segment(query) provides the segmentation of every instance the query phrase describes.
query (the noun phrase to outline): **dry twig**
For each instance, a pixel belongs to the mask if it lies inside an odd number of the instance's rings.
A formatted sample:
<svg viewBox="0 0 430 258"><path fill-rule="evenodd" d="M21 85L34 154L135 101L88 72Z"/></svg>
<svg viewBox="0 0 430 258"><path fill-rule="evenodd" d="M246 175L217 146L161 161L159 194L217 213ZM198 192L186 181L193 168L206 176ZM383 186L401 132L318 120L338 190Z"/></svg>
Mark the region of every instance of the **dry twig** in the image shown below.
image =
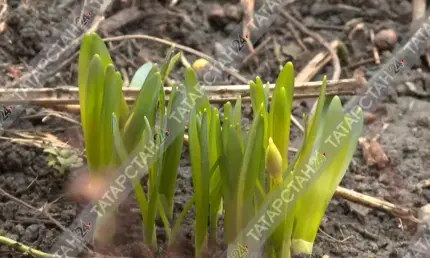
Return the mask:
<svg viewBox="0 0 430 258"><path fill-rule="evenodd" d="M352 70L360 66L365 65L370 63L375 62L375 58L366 58L368 59L364 59L357 62L348 66L348 68Z"/></svg>
<svg viewBox="0 0 430 258"><path fill-rule="evenodd" d="M426 0L413 0L412 2L413 6L412 15L412 21L416 21L424 18L425 17L426 9Z"/></svg>
<svg viewBox="0 0 430 258"><path fill-rule="evenodd" d="M64 232L68 232L72 234L72 235L75 233L73 233L68 229L62 225L59 221L54 218L44 209L38 209L25 202L18 198L10 194L0 187L0 193L1 193L8 198L13 201L31 210L36 213L40 214L46 217L51 221ZM17 250L21 250L23 249L28 251L29 247L23 246L20 244L19 243L18 247L21 245L21 246L22 247ZM8 238L2 238L0 240L4 240L7 241L2 243L8 243L12 244ZM85 248L90 254L94 254L91 250L86 247ZM54 257L52 256L41 256L44 257ZM33 248L32 251L36 251ZM15 240L15 244L16 246L16 242Z"/></svg>
<svg viewBox="0 0 430 258"><path fill-rule="evenodd" d="M298 28L304 33L318 41L321 44L329 51L332 57L333 63L333 68L334 70L332 80L338 80L340 77L341 70L340 66L340 62L338 57L336 51L332 49L328 43L317 33L313 32L308 29L298 21L291 15L288 12L281 8L280 10L281 14Z"/></svg>
<svg viewBox="0 0 430 258"><path fill-rule="evenodd" d="M153 41L170 46L173 46L181 50L186 52L191 53L201 58L203 58L215 65L217 67L243 83L248 83L248 81L243 77L232 69L226 67L222 64L210 56L201 52L186 46L179 44L174 43L170 41L151 36L147 35L126 35L122 36L104 38L104 41L118 41L134 39L141 39Z"/></svg>
<svg viewBox="0 0 430 258"><path fill-rule="evenodd" d="M360 24L356 24L354 28L352 29L348 35L348 39L351 40L352 40L352 38L355 34L356 33L359 31L363 31L365 27L365 24L363 23L358 23Z"/></svg>
<svg viewBox="0 0 430 258"><path fill-rule="evenodd" d="M243 36L246 40L247 44L251 54L252 53L256 50L254 50L252 42L250 41L251 35L250 31L251 33L250 27L255 27L254 23L253 14L254 10L255 2L254 0L241 0L241 4L242 4L245 10L245 15L243 25Z"/></svg>
<svg viewBox="0 0 430 258"><path fill-rule="evenodd" d="M22 117L22 119L41 118L42 118L42 122L45 122L52 116L59 118L74 124L81 126L82 124L74 119L68 116L68 114L61 114L60 112L52 111L44 111L39 114L35 115L28 116Z"/></svg>
<svg viewBox="0 0 430 258"><path fill-rule="evenodd" d="M121 68L120 70L123 78L123 87L127 88L128 86L129 88L130 82L129 78L127 74L127 70L125 68Z"/></svg>
<svg viewBox="0 0 430 258"><path fill-rule="evenodd" d="M5 30L6 26L6 22L7 12L9 6L7 2L7 0L3 0L1 1L0 2L1 7L0 14L0 33L1 33Z"/></svg>
<svg viewBox="0 0 430 258"><path fill-rule="evenodd" d="M369 207L380 209L389 213L395 216L403 219L407 219L417 223L420 221L413 216L413 212L409 209L402 207L396 205L383 200L378 199L374 197L365 195L342 187L338 186L335 193L336 196L341 197L347 200Z"/></svg>
<svg viewBox="0 0 430 258"><path fill-rule="evenodd" d="M100 30L105 34L116 31L129 23L139 20L147 15L136 7L132 7L130 8L123 9L106 19L100 27Z"/></svg>
<svg viewBox="0 0 430 258"><path fill-rule="evenodd" d="M342 26L330 25L314 24L307 27L310 27L308 28L315 29L330 30L343 31L344 29L344 27Z"/></svg>
<svg viewBox="0 0 430 258"><path fill-rule="evenodd" d="M330 53L326 51L323 51L315 55L308 63L297 75L295 80L298 82L306 82L311 81L326 64L332 60L332 55L330 55ZM330 48L334 50L335 51L339 45L340 41L336 40L330 43Z"/></svg>
<svg viewBox="0 0 430 258"><path fill-rule="evenodd" d="M38 133L42 135L33 135L34 133L33 131L31 136L29 133L23 132L18 132L14 130L15 131L8 131L8 133L13 134L21 138L14 138L10 137L0 136L0 139L8 140L12 142L15 142L19 144L28 145L40 148L45 148L51 146L53 146L66 149L74 149L73 147L68 144L63 142L53 135L48 133Z"/></svg>
<svg viewBox="0 0 430 258"><path fill-rule="evenodd" d="M380 58L377 47L376 46L374 41L375 35L373 30L371 28L370 33L370 37L372 45L373 51L373 53L375 64L380 64Z"/></svg>
<svg viewBox="0 0 430 258"><path fill-rule="evenodd" d="M308 52L309 51L305 45L304 44L300 37L300 34L296 31L294 27L291 23L287 23L287 26L292 33L299 46L306 52Z"/></svg>
<svg viewBox="0 0 430 258"><path fill-rule="evenodd" d="M250 59L257 54L262 50L264 50L264 48L267 44L267 43L273 38L269 37L261 43L256 49L243 59L242 64L241 62L240 68L246 64L249 60Z"/></svg>
<svg viewBox="0 0 430 258"><path fill-rule="evenodd" d="M0 236L0 244L11 247L13 249L23 254L24 255L30 255L34 257L41 258L55 258L59 257L52 254L46 253L18 242L9 238L2 236ZM88 257L101 258L131 258L129 257L123 257L113 256L103 255L95 253L92 253L92 256L88 256ZM66 258L75 258L77 257L63 256L61 257Z"/></svg>
<svg viewBox="0 0 430 258"><path fill-rule="evenodd" d="M50 106L74 104L79 104L79 91L77 87L71 86L63 86L65 87L49 88L13 89L8 89L0 88L0 104L33 104L37 105ZM201 88L212 103L219 103L236 100L241 95L244 102L250 102L249 85L226 85L224 86L202 86ZM331 96L336 95L355 95L360 86L358 81L354 79L344 79L337 81L327 81L327 95ZM294 91L294 99L317 98L319 95L322 82L317 80L316 82L300 83L296 83ZM139 94L140 89L132 88L123 88L123 93L125 98L128 103L133 103ZM19 98L15 92L25 91L27 98L24 100ZM168 100L172 89L171 87L164 87L166 95L166 100ZM271 92L273 91L275 84L270 85Z"/></svg>

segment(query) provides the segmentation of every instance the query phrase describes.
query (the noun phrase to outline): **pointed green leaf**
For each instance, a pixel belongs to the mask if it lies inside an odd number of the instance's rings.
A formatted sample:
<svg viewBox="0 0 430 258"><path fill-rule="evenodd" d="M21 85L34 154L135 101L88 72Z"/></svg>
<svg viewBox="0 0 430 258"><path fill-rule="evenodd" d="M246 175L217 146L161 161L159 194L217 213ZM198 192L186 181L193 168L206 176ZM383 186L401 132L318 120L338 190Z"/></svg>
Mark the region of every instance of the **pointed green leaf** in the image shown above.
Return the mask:
<svg viewBox="0 0 430 258"><path fill-rule="evenodd" d="M238 185L237 205L238 209L236 222L238 227L237 232L241 231L243 227L247 225L248 221L253 214L253 210L247 205L251 196L252 196L255 189L255 185L261 168L261 163L264 163L264 109L261 108L259 114L255 116L254 120L251 127L243 160L240 170Z"/></svg>
<svg viewBox="0 0 430 258"><path fill-rule="evenodd" d="M148 216L148 203L145 194L137 176L132 182L136 196L137 201L138 199L139 206L142 216L142 220L144 231L148 228L145 223ZM127 151L121 138L121 132L120 134L119 124L115 114L112 112L112 130L115 148L116 152L118 153L120 158L122 162L126 161L128 156Z"/></svg>
<svg viewBox="0 0 430 258"><path fill-rule="evenodd" d="M87 110L85 103L87 91L87 86L88 78L90 63L94 55L94 52L92 42L92 38L90 34L85 34L82 41L79 54L78 67L78 77L79 97L81 117L83 128L85 132L87 127L85 123L85 119Z"/></svg>
<svg viewBox="0 0 430 258"><path fill-rule="evenodd" d="M161 85L161 78L159 73L157 72L146 80L143 87L142 87L137 100L133 108L132 112L127 121L125 126L123 135L124 139L124 143L128 152L132 151L140 140L145 126L142 122L142 117L150 117L153 113L156 107L158 100L158 96Z"/></svg>
<svg viewBox="0 0 430 258"><path fill-rule="evenodd" d="M187 67L186 71L184 84L187 90L188 95L187 97L188 101L186 103L187 105L190 109L196 107L198 108L198 111L202 111L205 109L210 110L210 106L209 99L205 96L200 87L198 82L197 77L194 71L191 67Z"/></svg>
<svg viewBox="0 0 430 258"><path fill-rule="evenodd" d="M324 173L314 182L309 190L305 195L301 197L296 214L295 223L296 224L293 237L293 249L297 252L310 254L312 252L312 248L323 216L328 205L346 171L356 149L358 138L361 134L363 129L363 116L361 111L356 114L359 118L353 118L350 114L346 114L341 124L348 131L339 133L346 133L342 139L347 143L342 145L341 149L334 158L335 162L333 162L326 167ZM339 98L335 97L332 102L327 113L328 115L326 123L331 124L332 120L330 116L335 113L342 118L342 110ZM310 200L315 200L316 197L320 200L312 205L308 205ZM354 123L358 123L357 125L351 126ZM312 216L306 215L311 213Z"/></svg>
<svg viewBox="0 0 430 258"><path fill-rule="evenodd" d="M84 135L86 146L86 151L89 167L91 172L94 172L99 169L100 161L99 149L100 143L100 134L99 127L89 125L98 125L100 122L104 83L104 72L101 60L99 56L95 55L90 63L88 80L87 83L87 91L86 95L85 106L88 110L85 117L82 118L89 127L84 128Z"/></svg>
<svg viewBox="0 0 430 258"><path fill-rule="evenodd" d="M94 53L99 55L100 56L103 67L103 71L104 70L108 67L106 66L113 64L111 57L105 42L103 40L100 36L95 33L92 33L91 38L92 36L92 44L94 44Z"/></svg>
<svg viewBox="0 0 430 258"><path fill-rule="evenodd" d="M129 88L133 88L140 89L143 87L144 83L151 71L153 67L153 65L151 62L147 62L149 63L146 63L139 68L134 75L130 83Z"/></svg>
<svg viewBox="0 0 430 258"><path fill-rule="evenodd" d="M288 100L285 88L281 88L274 97L272 103L276 103L276 105L273 105L273 128L275 128L272 133L273 141L281 154L283 162L282 171L288 168L289 140L290 130L291 110L287 102Z"/></svg>
<svg viewBox="0 0 430 258"><path fill-rule="evenodd" d="M308 162L310 157L313 150L318 148L315 143L320 126L320 121L322 116L323 110L325 103L325 92L327 81L327 79L325 75L318 100L316 111L311 121L310 127L307 134L307 139L304 144L304 148L300 154L299 160L297 166L294 170L296 171L300 171L305 168Z"/></svg>
<svg viewBox="0 0 430 258"><path fill-rule="evenodd" d="M194 108L191 112L188 130L189 130L189 137L190 155L192 170L192 175L193 181L196 211L195 253L196 257L201 257L202 248L203 248L207 240L207 230L209 210L209 190L208 182L207 168L208 163L204 161L205 158L208 162L208 158L206 155L207 150L204 150L202 144L207 147L207 143L202 143L202 141L208 140L203 135L199 134L196 112ZM203 126L207 125L207 116L203 120Z"/></svg>
<svg viewBox="0 0 430 258"><path fill-rule="evenodd" d="M114 147L112 127L112 113L114 113L116 117L119 117L120 113L121 104L120 99L122 89L121 87L119 73L116 73L113 65L109 65L106 70L105 75L105 80L103 97L101 114L100 129L101 129L100 134L100 166L107 168L112 162Z"/></svg>
<svg viewBox="0 0 430 258"><path fill-rule="evenodd" d="M169 114L167 122L167 127L169 130L171 137L175 137L169 145L166 150L163 158L164 162L163 167L161 174L161 185L164 186L160 188L160 195L164 196L166 201L166 205L165 209L168 217L171 218L173 215L173 211L175 188L177 180L177 171L179 167L181 156L183 149L184 136L185 126L185 122L183 119L179 124L171 115L173 110L177 110L181 103L182 96L177 96L176 87L169 97L173 98L169 101L169 106L168 110Z"/></svg>
<svg viewBox="0 0 430 258"><path fill-rule="evenodd" d="M281 88L285 88L288 103L287 104L287 110L291 110L290 105L292 108L292 102L294 87L294 68L291 62L288 62L284 67L280 73L277 79L273 93L272 98L275 98L276 94L277 96L281 90ZM273 118L277 103L275 103L277 102L272 100L270 111L269 120L269 126L270 137L273 136L273 132L277 130L277 128L274 128L274 118Z"/></svg>
<svg viewBox="0 0 430 258"><path fill-rule="evenodd" d="M241 97L240 95L236 101L233 113L233 124L237 133L242 150L243 153L244 151L244 140L242 134L242 102Z"/></svg>

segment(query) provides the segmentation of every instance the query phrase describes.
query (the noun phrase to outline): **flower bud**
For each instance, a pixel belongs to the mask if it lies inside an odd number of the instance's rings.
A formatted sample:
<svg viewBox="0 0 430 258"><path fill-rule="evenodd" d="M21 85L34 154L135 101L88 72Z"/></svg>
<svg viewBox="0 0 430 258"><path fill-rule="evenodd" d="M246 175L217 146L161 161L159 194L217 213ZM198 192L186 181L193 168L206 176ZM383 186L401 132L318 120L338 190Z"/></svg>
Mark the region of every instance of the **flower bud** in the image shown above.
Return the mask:
<svg viewBox="0 0 430 258"><path fill-rule="evenodd" d="M272 138L269 138L269 142L268 146L266 150L266 159L265 157L266 168L268 172L272 177L274 179L275 185L277 185L281 184L283 180L282 175L282 157L279 151L273 141Z"/></svg>
<svg viewBox="0 0 430 258"><path fill-rule="evenodd" d="M201 59L203 58L196 60L193 64L193 68L197 73L203 70L209 63L206 59Z"/></svg>

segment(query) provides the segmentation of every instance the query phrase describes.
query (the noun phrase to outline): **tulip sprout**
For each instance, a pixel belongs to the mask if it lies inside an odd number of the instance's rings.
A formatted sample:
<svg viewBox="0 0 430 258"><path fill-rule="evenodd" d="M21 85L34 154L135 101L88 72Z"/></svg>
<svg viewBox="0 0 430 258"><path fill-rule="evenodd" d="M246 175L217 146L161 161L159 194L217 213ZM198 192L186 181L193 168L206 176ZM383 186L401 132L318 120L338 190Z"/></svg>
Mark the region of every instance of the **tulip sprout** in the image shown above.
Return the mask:
<svg viewBox="0 0 430 258"><path fill-rule="evenodd" d="M294 89L294 66L289 62L283 67L277 79L270 103L268 84L264 85L260 78L250 82L251 102L254 116L249 132L242 129L242 98L238 98L234 106L229 102L225 103L223 118L217 108L211 106L207 97L202 95L196 74L190 66L186 68L183 86L173 86L167 106L163 85L179 58L179 54L173 56L173 47L161 68L151 63L144 64L133 77L129 87L141 89L139 95L131 110L123 97L121 75L115 68L103 40L95 34L84 35L79 58L79 97L88 164L92 176L103 174L113 168L117 168L130 157L135 150L141 150L149 146L154 155L146 165L149 171L148 188L146 193L138 179L132 181L142 215L142 223L145 243L157 249L155 222L157 215L162 219L167 234L169 245L175 244L180 225L190 209L195 206L195 257L201 258L209 243L216 242L219 216L224 215L224 243L230 244L242 235L242 231L259 211L268 194L282 187L293 184L298 171L303 171L313 164L324 171L320 176L313 174L298 181L305 191L298 199L293 208L284 204L283 210L288 212L265 244L266 257L291 258L291 250L295 253L311 254L318 229L328 204L347 169L362 131L363 117L361 110L353 115L344 115L339 97L326 97L326 77L323 82L314 114L305 120L305 133L302 146L291 162L289 154L291 117ZM194 195L185 207L172 227L174 197L178 169L182 151L186 120L188 120L189 146ZM339 126L343 128L340 153L329 146L326 140ZM337 153L329 165L326 161L326 153L320 154L324 148ZM114 210L110 218L97 221L98 228L105 223L114 223ZM103 237L96 232L96 240L112 236L114 232L105 232ZM182 119L175 117L180 112ZM189 110L183 107L185 102Z"/></svg>

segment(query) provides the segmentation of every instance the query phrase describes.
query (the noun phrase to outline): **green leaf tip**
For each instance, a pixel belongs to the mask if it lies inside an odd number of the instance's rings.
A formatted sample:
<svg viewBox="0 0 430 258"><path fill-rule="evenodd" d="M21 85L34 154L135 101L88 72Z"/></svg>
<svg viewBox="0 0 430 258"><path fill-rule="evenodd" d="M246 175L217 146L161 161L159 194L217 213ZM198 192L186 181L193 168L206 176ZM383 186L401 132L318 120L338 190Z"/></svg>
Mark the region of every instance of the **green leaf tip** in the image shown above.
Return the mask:
<svg viewBox="0 0 430 258"><path fill-rule="evenodd" d="M313 244L313 243L300 239L293 239L291 244L291 248L295 254L312 254Z"/></svg>
<svg viewBox="0 0 430 258"><path fill-rule="evenodd" d="M266 152L266 156L265 160L266 164L266 168L268 172L272 177L274 179L275 185L279 185L281 184L283 180L282 175L282 165L283 163L281 154L273 141L273 140L270 136L269 141L269 143Z"/></svg>

